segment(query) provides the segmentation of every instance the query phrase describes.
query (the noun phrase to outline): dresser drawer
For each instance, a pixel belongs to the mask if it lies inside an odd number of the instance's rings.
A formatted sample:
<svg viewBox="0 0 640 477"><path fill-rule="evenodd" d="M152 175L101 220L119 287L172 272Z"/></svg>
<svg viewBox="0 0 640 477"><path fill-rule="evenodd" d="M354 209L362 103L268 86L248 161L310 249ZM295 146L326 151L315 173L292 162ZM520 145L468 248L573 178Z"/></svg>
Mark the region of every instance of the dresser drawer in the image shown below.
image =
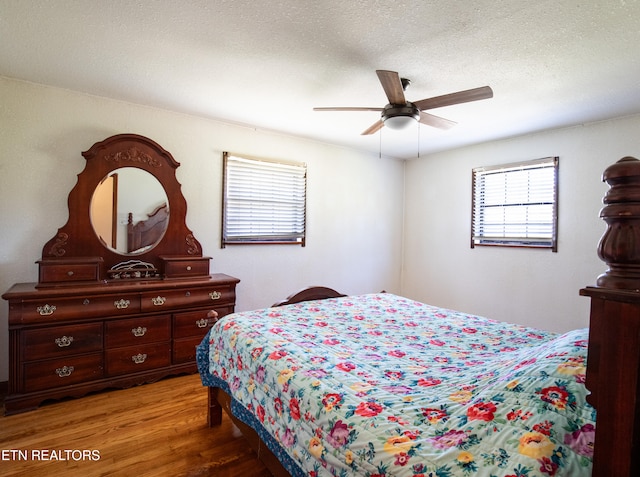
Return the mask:
<svg viewBox="0 0 640 477"><path fill-rule="evenodd" d="M150 317L144 317L120 320L110 321L106 323L105 343L107 348L114 348L147 343L151 343L170 340L170 333L171 315L158 315Z"/></svg>
<svg viewBox="0 0 640 477"><path fill-rule="evenodd" d="M23 331L24 347L22 348L23 360L30 361L39 359L57 357L102 350L103 342L103 331L102 322L78 325L60 326Z"/></svg>
<svg viewBox="0 0 640 477"><path fill-rule="evenodd" d="M202 310L178 313L174 313L173 330L173 335L174 339L193 337L203 337L213 325L217 321L216 318L208 318L207 315L211 309ZM213 308L218 314L218 318L227 315L233 311L233 306L219 307Z"/></svg>
<svg viewBox="0 0 640 477"><path fill-rule="evenodd" d="M106 375L112 376L132 373L169 366L171 361L171 346L170 342L161 342L108 350L106 354Z"/></svg>
<svg viewBox="0 0 640 477"><path fill-rule="evenodd" d="M194 306L208 306L215 307L226 304L235 303L235 290L230 286L223 285L199 288L190 288L170 290L164 290L159 292L149 293L143 293L141 300L141 308L143 312L154 311L159 311L163 309L191 307Z"/></svg>
<svg viewBox="0 0 640 477"><path fill-rule="evenodd" d="M175 340L173 346L173 364L180 364L190 362L195 362L196 356L196 348L201 342L205 335L198 337L182 338L184 339Z"/></svg>
<svg viewBox="0 0 640 477"><path fill-rule="evenodd" d="M210 261L210 257L194 257L188 256L186 257L160 257L163 265L163 274L165 278L182 278L204 276L209 275Z"/></svg>
<svg viewBox="0 0 640 477"><path fill-rule="evenodd" d="M28 363L24 365L24 388L25 392L30 392L70 385L102 378L103 376L103 364L102 353L87 354L89 355L74 356Z"/></svg>
<svg viewBox="0 0 640 477"><path fill-rule="evenodd" d="M43 317L55 320L91 317L126 315L140 312L140 300L138 294L130 293L130 294L90 296L80 296L65 298L42 299L37 301L24 301L22 305L22 321L27 322L33 321L42 322Z"/></svg>
<svg viewBox="0 0 640 477"><path fill-rule="evenodd" d="M100 278L100 270L103 259L99 257L86 257L88 258L68 259L50 259L38 261L39 267L39 287L66 284L73 284L77 282L98 282Z"/></svg>

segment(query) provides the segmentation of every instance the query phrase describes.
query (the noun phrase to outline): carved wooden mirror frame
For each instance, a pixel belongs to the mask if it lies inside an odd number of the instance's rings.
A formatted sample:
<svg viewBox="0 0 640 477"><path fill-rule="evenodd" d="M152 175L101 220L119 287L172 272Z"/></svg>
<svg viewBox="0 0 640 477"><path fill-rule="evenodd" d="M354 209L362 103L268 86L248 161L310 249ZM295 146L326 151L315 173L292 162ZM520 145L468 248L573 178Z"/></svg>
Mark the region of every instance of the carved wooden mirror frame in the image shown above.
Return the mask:
<svg viewBox="0 0 640 477"><path fill-rule="evenodd" d="M40 267L39 286L44 286L119 281L126 279L152 279L167 278L166 270L168 262L182 259L198 262L197 258L201 257L203 275L208 275L208 257L202 257L202 247L186 224L187 205L176 177L176 170L179 165L172 155L151 139L136 134L119 134L96 143L88 150L82 153L87 162L68 198L69 216L67 223L43 247L42 260L38 261ZM113 171L126 167L133 167L147 171L159 181L167 196L169 213L166 231L160 240L151 248L133 256L120 253L110 248L99 238L92 225L90 207L95 188Z"/></svg>

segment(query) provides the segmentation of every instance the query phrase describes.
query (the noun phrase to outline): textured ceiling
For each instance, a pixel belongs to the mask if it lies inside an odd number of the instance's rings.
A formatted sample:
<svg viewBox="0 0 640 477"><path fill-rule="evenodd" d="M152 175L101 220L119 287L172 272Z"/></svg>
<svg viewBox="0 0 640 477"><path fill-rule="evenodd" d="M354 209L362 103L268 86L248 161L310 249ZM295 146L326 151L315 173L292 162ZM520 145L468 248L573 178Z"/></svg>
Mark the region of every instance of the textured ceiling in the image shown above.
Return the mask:
<svg viewBox="0 0 640 477"><path fill-rule="evenodd" d="M200 0L109 0L0 0L0 75L87 93L319 140L399 158L413 158L419 155L483 141L616 117L640 112L640 4L635 0L525 0L394 0ZM391 69L412 80L405 97L412 101L486 85L492 86L495 98L428 111L459 123L453 129L441 130L417 124L402 132L384 128L372 137L359 134L379 118L378 112L313 112L313 106L383 106L388 103L374 70Z"/></svg>

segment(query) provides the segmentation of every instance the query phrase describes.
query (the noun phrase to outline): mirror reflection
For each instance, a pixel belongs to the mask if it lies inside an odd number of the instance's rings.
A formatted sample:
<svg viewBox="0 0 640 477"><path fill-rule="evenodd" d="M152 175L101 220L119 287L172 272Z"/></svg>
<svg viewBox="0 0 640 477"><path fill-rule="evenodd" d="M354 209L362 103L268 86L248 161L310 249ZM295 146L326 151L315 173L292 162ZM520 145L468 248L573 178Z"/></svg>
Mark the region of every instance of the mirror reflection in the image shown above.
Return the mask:
<svg viewBox="0 0 640 477"><path fill-rule="evenodd" d="M90 203L90 216L93 229L104 245L117 253L135 255L143 253L153 248L162 238L167 228L169 215L167 195L159 181L149 172L133 167L125 167L114 170L102 180L94 192Z"/></svg>

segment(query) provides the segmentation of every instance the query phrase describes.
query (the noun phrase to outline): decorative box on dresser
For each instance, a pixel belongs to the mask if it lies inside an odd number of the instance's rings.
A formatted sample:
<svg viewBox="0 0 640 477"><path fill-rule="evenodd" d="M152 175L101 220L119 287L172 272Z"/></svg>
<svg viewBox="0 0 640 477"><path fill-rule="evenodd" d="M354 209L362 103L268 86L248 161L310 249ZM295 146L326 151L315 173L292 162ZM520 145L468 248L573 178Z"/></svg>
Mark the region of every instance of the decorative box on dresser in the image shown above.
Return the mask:
<svg viewBox="0 0 640 477"><path fill-rule="evenodd" d="M238 279L221 273L209 274L210 258L202 256L201 246L186 225L186 203L174 174L178 164L170 154L150 139L136 135L124 134L107 138L83 154L88 161L69 197L69 222L44 246L37 283L18 283L2 295L9 305L9 382L4 411L11 414L35 408L46 400L80 396L103 389L127 387L157 380L170 375L196 372L195 349L217 318L234 311ZM125 176L132 169L145 172L161 185L162 197L148 205L148 220L128 221L129 234L115 231L122 224L121 215L132 215L131 210L118 211L125 201L116 191L127 185ZM107 205L108 222L114 231L100 229L95 225L101 212L94 208L96 190L109 180L115 183L106 195L114 202ZM116 237L123 237L136 237L136 243L119 244ZM137 195L149 195L142 188Z"/></svg>

